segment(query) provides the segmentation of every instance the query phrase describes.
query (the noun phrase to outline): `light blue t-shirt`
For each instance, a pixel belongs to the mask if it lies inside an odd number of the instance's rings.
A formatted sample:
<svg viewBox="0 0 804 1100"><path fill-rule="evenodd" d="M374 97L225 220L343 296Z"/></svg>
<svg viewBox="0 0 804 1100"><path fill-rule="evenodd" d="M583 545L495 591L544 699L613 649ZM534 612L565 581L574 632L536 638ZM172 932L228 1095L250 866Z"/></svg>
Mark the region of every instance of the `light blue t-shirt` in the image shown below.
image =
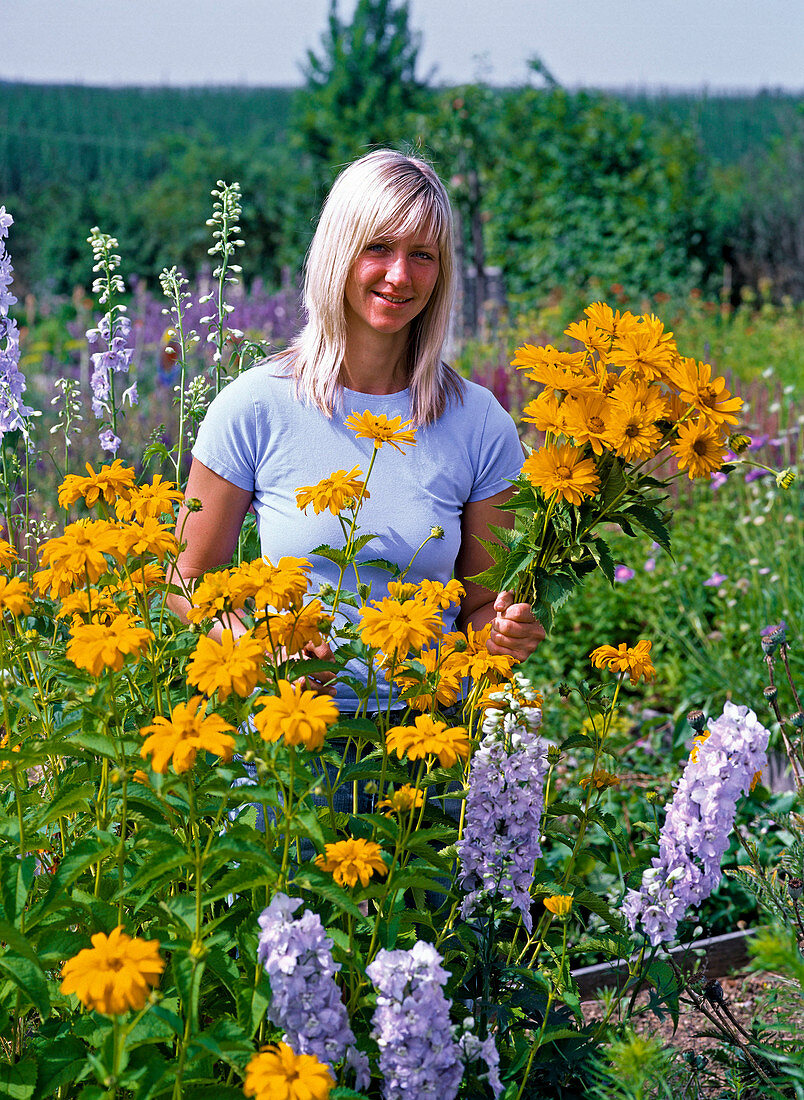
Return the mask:
<svg viewBox="0 0 804 1100"><path fill-rule="evenodd" d="M345 541L338 518L327 511L315 516L311 505L304 514L296 505L296 489L315 484L336 470L359 466L365 477L373 450L373 440L358 437L343 422L353 412L411 419L409 390L381 396L343 390L343 410L328 420L317 407L296 398L293 381L268 362L249 369L225 387L210 405L193 449L193 457L225 479L253 494L262 552L273 563L284 555L307 557L312 561L311 590L316 592L322 583L337 584L338 566L310 552L323 543L340 549ZM463 403L451 401L438 421L416 431L416 446L404 446L402 454L386 443L378 453L368 486L370 497L360 510L360 532L379 535L361 550L357 561L382 557L405 568L434 525L443 527L444 539L431 539L417 557L406 579L416 583L425 578L446 582L451 579L460 545L462 506L492 496L505 489L521 469L523 453L514 422L489 390L466 380ZM385 597L390 574L373 566L360 569L361 581L372 585L371 599ZM354 694L341 684L336 701L343 710L354 706ZM444 630L453 629L456 609L444 612ZM354 572L345 577L345 588L355 590Z"/></svg>

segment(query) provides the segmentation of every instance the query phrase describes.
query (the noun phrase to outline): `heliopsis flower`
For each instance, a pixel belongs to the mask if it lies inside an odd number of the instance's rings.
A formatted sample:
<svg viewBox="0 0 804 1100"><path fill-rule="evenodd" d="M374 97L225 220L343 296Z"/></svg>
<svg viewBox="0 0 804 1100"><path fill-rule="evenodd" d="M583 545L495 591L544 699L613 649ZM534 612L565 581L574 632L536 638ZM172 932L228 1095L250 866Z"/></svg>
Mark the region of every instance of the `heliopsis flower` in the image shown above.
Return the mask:
<svg viewBox="0 0 804 1100"><path fill-rule="evenodd" d="M309 643L317 645L322 642L322 629L333 622L333 616L325 611L319 600L315 599L297 611L292 610L276 615L270 615L264 624L259 624L254 633L260 637L264 628L266 637L274 649L283 647L289 655L298 653Z"/></svg>
<svg viewBox="0 0 804 1100"><path fill-rule="evenodd" d="M120 527L120 539L125 548L126 556L139 556L149 553L162 562L168 555L174 556L178 554L179 547L171 526L161 523L158 519L151 516L145 516L141 522L130 522Z"/></svg>
<svg viewBox="0 0 804 1100"><path fill-rule="evenodd" d="M479 631L475 631L471 624L467 624L466 635L458 632L444 636L441 648L442 662L447 656L449 672L461 678L468 677L477 682L483 675L495 684L509 676L516 661L513 657L490 653L487 646L491 631L491 622Z"/></svg>
<svg viewBox="0 0 804 1100"><path fill-rule="evenodd" d="M615 406L610 423L610 440L612 448L616 454L627 462L639 462L652 456L661 442L662 433L656 425L655 419L641 402L629 407L621 404Z"/></svg>
<svg viewBox="0 0 804 1100"><path fill-rule="evenodd" d="M374 440L374 449L379 449L386 443L403 453L401 445L415 445L415 430L408 429L411 419L403 423L400 415L389 420L386 414L376 415L367 410L362 414L354 413L347 418L345 425L355 432L357 438L365 437Z"/></svg>
<svg viewBox="0 0 804 1100"><path fill-rule="evenodd" d="M679 470L687 470L689 479L707 476L721 467L726 450L720 430L705 420L699 423L683 422L678 425L678 441L669 448L677 456Z"/></svg>
<svg viewBox="0 0 804 1100"><path fill-rule="evenodd" d="M386 735L386 744L389 752L396 752L400 759L406 756L409 760L423 759L430 755L436 755L442 767L451 767L460 759L468 759L470 748L469 737L466 729L462 727L448 727L445 722L437 721L426 715L420 715L415 718L413 726L398 726L390 728Z"/></svg>
<svg viewBox="0 0 804 1100"><path fill-rule="evenodd" d="M254 637L252 631L246 631L235 641L231 630L224 629L219 643L208 637L200 638L186 672L188 682L197 686L203 694L210 696L217 691L220 699L226 699L232 692L244 698L251 694L257 684L265 680L265 656L262 643Z"/></svg>
<svg viewBox="0 0 804 1100"><path fill-rule="evenodd" d="M602 455L604 450L611 448L611 439L610 422L613 410L613 403L602 394L591 394L569 399L562 404L564 426L563 433L572 438L577 446L582 446L588 442L596 455Z"/></svg>
<svg viewBox="0 0 804 1100"><path fill-rule="evenodd" d="M64 597L56 614L56 618L71 618L76 626L87 619L93 623L109 623L120 614L120 610L109 594L112 590L108 588L100 590L94 590L80 589Z"/></svg>
<svg viewBox="0 0 804 1100"><path fill-rule="evenodd" d="M454 604L458 606L466 593L464 588L458 580L453 579L445 583L424 578L421 582L419 587L420 599L425 603L440 610L445 610Z"/></svg>
<svg viewBox="0 0 804 1100"><path fill-rule="evenodd" d="M534 487L538 488L548 498L554 494L571 504L580 505L585 497L593 496L599 487L600 482L593 459L585 458L583 450L567 444L546 445L531 453L523 464L522 473Z"/></svg>
<svg viewBox="0 0 804 1100"><path fill-rule="evenodd" d="M115 459L111 465L103 465L97 473L90 464L86 463L88 476L68 475L64 480L58 490L58 504L65 509L83 496L88 507L93 507L101 498L108 504L114 504L119 498L127 499L134 487L135 473L134 468L124 467L121 459Z"/></svg>
<svg viewBox="0 0 804 1100"><path fill-rule="evenodd" d="M245 600L239 591L235 597L232 592L233 586L231 582L232 570L226 569L220 571L207 573L195 586L192 593L192 605L187 611L187 621L193 623L198 623L204 620L216 618L227 612L244 606Z"/></svg>
<svg viewBox="0 0 804 1100"><path fill-rule="evenodd" d="M416 600L399 601L389 598L383 598L360 610L360 637L365 644L379 649L388 655L395 654L398 660L404 659L411 648L418 649L437 638L440 632L440 620L435 609Z"/></svg>
<svg viewBox="0 0 804 1100"><path fill-rule="evenodd" d="M299 604L307 592L309 585L308 573L313 567L308 559L283 555L275 565L265 558L258 558L231 571L230 582L232 597L239 601L253 599L256 609L260 610L269 607L278 612ZM241 602L235 606L244 606Z"/></svg>
<svg viewBox="0 0 804 1100"><path fill-rule="evenodd" d="M413 599L420 591L419 586L412 582L398 581L390 580L387 585L387 591L389 596L395 600L402 601Z"/></svg>
<svg viewBox="0 0 804 1100"><path fill-rule="evenodd" d="M614 672L628 672L634 686L642 676L647 683L655 679L655 669L651 661L650 652L652 645L651 641L642 639L633 647L628 647L623 641L616 649L609 645L600 646L591 652L590 657L592 664L596 667L601 669L605 667Z"/></svg>
<svg viewBox="0 0 804 1100"><path fill-rule="evenodd" d="M40 561L45 568L34 575L34 582L39 590L43 592L49 588L52 598L58 598L68 593L74 585L94 584L110 569L106 558L107 554L121 560L125 555L120 545L120 529L115 525L103 520L89 522L77 522L67 526L62 535L47 540L42 546L40 552Z"/></svg>
<svg viewBox="0 0 804 1100"><path fill-rule="evenodd" d="M165 571L157 562L146 562L141 560L133 566L129 575L121 575L117 571L112 572L113 583L106 586L109 591L124 593L130 596L137 594L144 595L165 582Z"/></svg>
<svg viewBox="0 0 804 1100"><path fill-rule="evenodd" d="M71 629L72 638L67 647L66 655L75 665L88 671L97 678L105 668L116 672L122 667L127 655L140 656L154 636L150 630L140 626L127 614L120 614L107 624L102 623L74 624Z"/></svg>
<svg viewBox="0 0 804 1100"><path fill-rule="evenodd" d="M596 354L601 360L605 361L611 348L611 336L604 332L590 320L583 320L579 322L573 322L564 331L567 336L584 344L586 348Z"/></svg>
<svg viewBox="0 0 804 1100"><path fill-rule="evenodd" d="M605 790L614 786L619 786L621 781L618 776L603 769L597 769L593 772L580 780L580 786L584 789L591 785L594 789Z"/></svg>
<svg viewBox="0 0 804 1100"><path fill-rule="evenodd" d="M712 377L711 365L682 356L675 369L673 378L680 398L699 411L706 420L719 427L729 424L735 424L739 421L734 414L742 407L743 401L738 397L733 397L725 387L725 379L721 377Z"/></svg>
<svg viewBox="0 0 804 1100"><path fill-rule="evenodd" d="M30 587L26 582L18 578L7 578L0 575L0 613L7 612L13 616L26 615L30 609L32 595Z"/></svg>
<svg viewBox="0 0 804 1100"><path fill-rule="evenodd" d="M284 1042L263 1047L248 1063L243 1088L244 1094L257 1100L327 1100L335 1082L330 1070L312 1055L304 1054L298 1055Z"/></svg>
<svg viewBox="0 0 804 1100"><path fill-rule="evenodd" d="M631 374L648 381L655 379L666 380L677 353L672 333L665 333L663 324L656 316L651 315L643 318L641 322L628 331L616 337L609 358L609 364L622 367L625 374Z"/></svg>
<svg viewBox="0 0 804 1100"><path fill-rule="evenodd" d="M619 310L615 311L607 304L602 302L597 302L585 308L584 312L594 326L611 337L622 337L637 327L639 321L630 311L626 311L621 315Z"/></svg>
<svg viewBox="0 0 804 1100"><path fill-rule="evenodd" d="M157 984L165 965L158 952L158 940L147 941L129 937L119 925L107 936L103 933L97 933L91 937L92 947L84 949L62 966L61 975L63 980L59 990L65 994L75 993L85 1006L106 1015L120 1015L132 1009L139 1011L144 1007L151 988Z"/></svg>
<svg viewBox="0 0 804 1100"><path fill-rule="evenodd" d="M410 784L405 784L379 802L378 809L386 811L386 816L395 813L401 815L424 805L424 792L414 787Z"/></svg>
<svg viewBox="0 0 804 1100"><path fill-rule="evenodd" d="M456 702L461 686L461 676L456 670L456 663L450 654L443 655L433 648L422 649L416 659L417 663L423 666L423 676L414 675L413 669L407 666L397 669L394 676L394 682L405 694L406 700L414 710L429 711L433 705L434 701L442 706L451 706ZM390 676L390 668L385 676Z"/></svg>
<svg viewBox="0 0 804 1100"><path fill-rule="evenodd" d="M558 391L564 393L592 392L595 388L597 381L596 372L591 372L585 367L585 352L571 353L559 351L550 345L543 347L525 345L518 349L512 362L519 369L526 368L530 379L544 386L547 391Z"/></svg>
<svg viewBox="0 0 804 1100"><path fill-rule="evenodd" d="M571 895L555 895L543 898L543 903L546 908L555 915L561 918L568 916L571 910L573 899Z"/></svg>
<svg viewBox="0 0 804 1100"><path fill-rule="evenodd" d="M14 561L18 560L18 556L13 546L7 540L0 538L0 568L8 568Z"/></svg>
<svg viewBox="0 0 804 1100"><path fill-rule="evenodd" d="M234 740L227 731L234 731L233 727L227 723L218 714L204 715L207 700L200 696L195 696L186 703L181 703L172 709L170 720L160 716L155 717L153 724L140 729L140 734L147 737L139 752L142 757L151 756L151 766L154 771L165 775L172 760L174 772L181 774L193 768L199 750L207 751L226 761L231 759L235 744Z"/></svg>
<svg viewBox="0 0 804 1100"><path fill-rule="evenodd" d="M346 506L351 507L360 499L367 499L370 495L365 489L365 482L359 478L363 473L357 465L348 472L342 469L334 472L314 485L303 486L296 490L296 503L298 508L305 511L309 505L313 505L314 513L318 514L327 509L334 515L338 515Z"/></svg>
<svg viewBox="0 0 804 1100"><path fill-rule="evenodd" d="M273 743L282 737L287 745L302 745L310 751L318 751L323 745L328 727L337 721L339 713L336 705L331 698L310 690L304 690L299 683L294 684L281 678L277 682L278 696L260 696L255 705L262 709L253 716L254 724L263 740Z"/></svg>
<svg viewBox="0 0 804 1100"><path fill-rule="evenodd" d="M533 424L539 432L550 432L557 435L564 433L564 418L565 414L564 403L559 401L552 391L544 390L538 397L531 401L523 408L522 421Z"/></svg>
<svg viewBox="0 0 804 1100"><path fill-rule="evenodd" d="M173 518L175 511L175 505L183 500L183 494L172 481L163 481L161 474L156 474L151 482L133 489L128 498L119 497L115 505L115 511L118 519L125 522L134 519L141 523L147 518L156 519L166 514Z"/></svg>
<svg viewBox="0 0 804 1100"><path fill-rule="evenodd" d="M315 860L317 866L333 875L335 882L343 886L352 887L359 881L364 888L374 874L383 875L388 874L388 868L383 859L381 846L375 842L359 838L351 838L346 840L325 845L325 855L318 855Z"/></svg>

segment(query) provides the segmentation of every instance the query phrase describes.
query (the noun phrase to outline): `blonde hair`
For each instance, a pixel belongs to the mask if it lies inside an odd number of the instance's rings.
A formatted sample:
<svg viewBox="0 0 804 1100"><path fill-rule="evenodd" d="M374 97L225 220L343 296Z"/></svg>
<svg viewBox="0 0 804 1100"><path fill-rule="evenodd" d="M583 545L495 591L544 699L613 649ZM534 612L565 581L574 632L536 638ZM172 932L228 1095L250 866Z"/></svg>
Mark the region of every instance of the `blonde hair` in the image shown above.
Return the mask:
<svg viewBox="0 0 804 1100"><path fill-rule="evenodd" d="M342 399L340 375L346 349L345 286L354 262L369 243L380 236L399 237L422 231L438 245L439 273L426 307L413 321L409 336L406 365L411 396L411 415L415 426L430 423L441 415L449 399L462 400L464 385L459 375L440 360L452 310L454 265L452 215L446 190L433 169L423 161L389 150L376 150L354 162L339 174L325 203L307 256L303 297L308 322L287 351L278 357L294 375L298 396L315 404L330 418Z"/></svg>

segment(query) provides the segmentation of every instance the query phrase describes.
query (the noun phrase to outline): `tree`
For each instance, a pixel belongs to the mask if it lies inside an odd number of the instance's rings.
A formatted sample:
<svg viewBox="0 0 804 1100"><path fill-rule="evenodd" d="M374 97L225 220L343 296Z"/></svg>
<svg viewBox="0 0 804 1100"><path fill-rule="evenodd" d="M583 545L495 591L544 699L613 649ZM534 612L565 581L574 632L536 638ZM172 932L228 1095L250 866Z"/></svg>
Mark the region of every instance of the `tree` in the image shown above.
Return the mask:
<svg viewBox="0 0 804 1100"><path fill-rule="evenodd" d="M337 0L330 0L327 30L323 36L319 55L309 51L305 68L306 87L298 93L295 105L295 128L302 151L309 155L321 184L330 183L332 167L353 159L375 145L396 145L410 138L416 110L420 106L424 85L417 80L416 71L420 38L409 26L409 10L406 0L358 0L351 24L347 24L339 17Z"/></svg>

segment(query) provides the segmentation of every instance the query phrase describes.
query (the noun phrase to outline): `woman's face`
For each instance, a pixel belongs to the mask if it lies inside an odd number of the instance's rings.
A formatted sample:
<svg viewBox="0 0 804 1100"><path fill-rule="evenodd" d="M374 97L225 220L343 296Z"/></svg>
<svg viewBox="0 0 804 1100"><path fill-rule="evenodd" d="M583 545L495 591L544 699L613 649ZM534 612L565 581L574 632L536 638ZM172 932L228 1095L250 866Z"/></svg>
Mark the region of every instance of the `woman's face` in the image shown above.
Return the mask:
<svg viewBox="0 0 804 1100"><path fill-rule="evenodd" d="M345 294L345 313L350 335L356 335L362 330L393 335L405 330L427 305L439 275L440 263L438 246L428 235L420 232L400 237L381 237L371 241L354 262L346 283Z"/></svg>

